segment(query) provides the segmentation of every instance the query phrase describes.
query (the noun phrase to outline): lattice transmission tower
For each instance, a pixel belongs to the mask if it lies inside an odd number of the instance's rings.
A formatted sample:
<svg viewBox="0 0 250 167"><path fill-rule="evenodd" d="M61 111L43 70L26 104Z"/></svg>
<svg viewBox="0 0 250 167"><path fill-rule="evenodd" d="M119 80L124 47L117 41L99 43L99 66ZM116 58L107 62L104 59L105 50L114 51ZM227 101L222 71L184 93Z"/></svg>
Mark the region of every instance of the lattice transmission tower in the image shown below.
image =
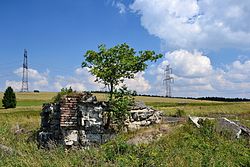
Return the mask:
<svg viewBox="0 0 250 167"><path fill-rule="evenodd" d="M22 84L21 92L28 92L29 88L28 90L28 62L27 51L25 48L24 53L23 67L23 71Z"/></svg>
<svg viewBox="0 0 250 167"><path fill-rule="evenodd" d="M165 94L166 92L165 96L167 97L171 97L172 95L172 89L171 85L174 81L174 78L171 76L172 72L172 68L170 68L170 65L167 65L164 73L164 77L163 82L165 86Z"/></svg>

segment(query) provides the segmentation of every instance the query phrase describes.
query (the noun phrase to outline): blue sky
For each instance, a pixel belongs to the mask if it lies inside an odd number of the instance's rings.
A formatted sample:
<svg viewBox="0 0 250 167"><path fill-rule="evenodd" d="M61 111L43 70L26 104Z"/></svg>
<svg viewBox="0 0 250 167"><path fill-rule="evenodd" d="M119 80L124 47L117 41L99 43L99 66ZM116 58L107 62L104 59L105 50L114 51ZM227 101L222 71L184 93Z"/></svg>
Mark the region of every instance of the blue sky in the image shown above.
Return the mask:
<svg viewBox="0 0 250 167"><path fill-rule="evenodd" d="M87 70L79 68L83 59L83 55L88 49L96 50L98 45L103 43L110 47L125 42L137 50L153 50L165 56L155 64L150 64L146 71L137 75L135 79L126 81L127 85L141 93L164 95L164 87L162 83L164 69L167 64L172 65L175 82L173 86L173 96L215 96L238 97L250 97L250 23L248 23L250 3L243 0L236 1L226 0L222 2L212 1L180 0L99 0L76 0L72 1L66 0L0 0L0 54L1 58L0 67L0 91L4 90L7 86L11 86L18 91L21 85L21 70L24 48L28 49L29 67L29 76L30 90L37 89L44 91L57 91L64 87L70 86L78 90L100 90L103 86L93 82L94 77L89 74Z"/></svg>

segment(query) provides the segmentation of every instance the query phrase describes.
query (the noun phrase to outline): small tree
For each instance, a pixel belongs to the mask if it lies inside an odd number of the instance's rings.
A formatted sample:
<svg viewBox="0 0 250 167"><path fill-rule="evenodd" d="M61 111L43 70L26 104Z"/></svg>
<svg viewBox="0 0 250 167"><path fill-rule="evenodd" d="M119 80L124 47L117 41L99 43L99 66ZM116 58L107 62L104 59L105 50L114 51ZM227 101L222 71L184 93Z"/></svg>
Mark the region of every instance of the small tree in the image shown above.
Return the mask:
<svg viewBox="0 0 250 167"><path fill-rule="evenodd" d="M3 99L2 100L2 104L5 109L10 108L15 108L16 106L16 96L12 88L10 87L8 87L5 92L4 95Z"/></svg>
<svg viewBox="0 0 250 167"><path fill-rule="evenodd" d="M153 51L145 50L147 51L141 51L137 54L135 50L124 43L125 44L117 45L108 49L103 45L98 46L99 51L97 52L92 50L88 50L84 55L85 59L82 63L82 68L86 67L90 69L90 73L96 76L96 82L102 83L109 88L109 94L110 94L109 98L110 110L107 115L108 116L107 121L106 128L109 128L111 120L111 115L115 116L116 122L118 122L118 125L122 125L122 121L125 119L126 113L128 110L129 100L126 96L124 97L121 92L116 95L113 101L113 96L116 85L117 87L121 82L122 84L125 78L129 79L134 78L136 73L143 71L147 68L147 61L155 61L163 56L161 54L157 54Z"/></svg>
<svg viewBox="0 0 250 167"><path fill-rule="evenodd" d="M154 51L145 50L147 51L140 51L137 56L134 49L130 47L125 43L124 44L118 45L108 49L103 45L98 46L99 51L97 52L92 50L88 50L84 56L86 61L82 62L82 67L89 67L91 74L96 75L96 82L102 83L109 88L110 92L110 100L112 99L115 86L116 86L123 82L125 78L129 79L134 78L135 74L141 71L144 71L147 67L146 62L151 61L155 61L163 56L160 54L156 55Z"/></svg>

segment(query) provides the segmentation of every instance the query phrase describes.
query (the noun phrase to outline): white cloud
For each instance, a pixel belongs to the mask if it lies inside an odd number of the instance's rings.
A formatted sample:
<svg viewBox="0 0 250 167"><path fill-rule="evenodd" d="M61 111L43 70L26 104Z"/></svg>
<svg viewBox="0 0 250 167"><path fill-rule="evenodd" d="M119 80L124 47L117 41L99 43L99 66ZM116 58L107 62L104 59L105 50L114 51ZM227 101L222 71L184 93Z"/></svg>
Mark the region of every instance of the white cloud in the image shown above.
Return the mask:
<svg viewBox="0 0 250 167"><path fill-rule="evenodd" d="M42 80L34 81L33 83L34 87L38 87L38 88L43 86L47 86L48 84L48 83L47 79L40 79Z"/></svg>
<svg viewBox="0 0 250 167"><path fill-rule="evenodd" d="M89 69L87 68L77 68L76 70L75 68L75 73L78 75L82 75L86 76L89 75Z"/></svg>
<svg viewBox="0 0 250 167"><path fill-rule="evenodd" d="M85 83L88 90L104 90L104 86L105 87L103 84L96 82L95 81L96 78L88 71L91 69L85 68L77 68L75 71L76 74L78 78L79 78L79 77L83 79Z"/></svg>
<svg viewBox="0 0 250 167"><path fill-rule="evenodd" d="M215 1L217 0L201 0L203 1L191 0L135 0L130 6L130 8L141 16L141 23L144 28L147 29L150 34L159 37L166 45L174 48L197 49L212 49L232 47L233 48L250 49L250 22L248 21L250 16L250 1L242 0L237 1L233 0Z"/></svg>
<svg viewBox="0 0 250 167"><path fill-rule="evenodd" d="M127 6L122 2L124 0L109 0L107 1L108 5L110 2L112 6L116 7L119 11L120 14L125 14L127 10Z"/></svg>
<svg viewBox="0 0 250 167"><path fill-rule="evenodd" d="M56 91L60 91L63 87L61 83L57 81L56 80L53 84L54 88Z"/></svg>
<svg viewBox="0 0 250 167"><path fill-rule="evenodd" d="M10 86L10 88L11 86L13 90L16 91L20 91L22 86L21 84L23 83L20 81L12 81L6 80L5 85L6 88Z"/></svg>
<svg viewBox="0 0 250 167"><path fill-rule="evenodd" d="M75 83L70 83L66 85L67 88L71 87L73 90L80 91L86 91L86 89L83 83L79 82L73 82Z"/></svg>
<svg viewBox="0 0 250 167"><path fill-rule="evenodd" d="M250 60L242 61L237 60L232 63L225 66L225 68L220 68L214 69L211 64L209 57L205 56L200 52L194 51L193 53L185 50L179 50L167 53L164 60L157 66L150 66L150 75L156 78L155 82L151 82L150 84L152 88L150 92L157 94L164 95L164 87L162 83L164 78L164 71L167 64L171 64L173 71L172 77L174 77L173 92L173 96L209 96L246 97L250 98L250 78Z"/></svg>
<svg viewBox="0 0 250 167"><path fill-rule="evenodd" d="M29 79L38 80L45 80L47 76L49 73L48 69L45 73L39 73L37 70L30 68L28 70L28 75ZM16 75L22 77L23 69L22 67L19 68L14 71L14 72Z"/></svg>
<svg viewBox="0 0 250 167"><path fill-rule="evenodd" d="M130 90L135 90L139 93L146 93L150 90L151 86L150 87L149 81L146 80L144 76L145 72L140 72L136 74L134 79L125 79L124 83L127 85Z"/></svg>
<svg viewBox="0 0 250 167"><path fill-rule="evenodd" d="M185 50L178 50L166 53L163 61L156 67L151 68L150 72L152 76L157 77L153 87L152 91L158 94L164 95L164 84L163 86L164 72L167 65L170 64L173 71L172 77L174 78L174 87L173 91L175 96L192 96L196 95L197 96L202 95L206 91L213 91L214 89L209 79L213 72L213 68L211 64L210 59L202 54L202 53L197 51L189 52Z"/></svg>
<svg viewBox="0 0 250 167"><path fill-rule="evenodd" d="M54 88L56 91L60 91L63 88L67 88L71 87L73 90L80 91L86 91L85 83L82 81L84 80L78 77L70 76L71 77L63 76L56 76L54 80L53 79L53 84Z"/></svg>
<svg viewBox="0 0 250 167"><path fill-rule="evenodd" d="M128 86L129 89L134 90L135 90L139 93L146 93L151 87L148 81L145 79L144 75L145 73L143 72L141 72L136 74L134 79L125 79L124 83ZM104 86L103 84L95 82L95 76L94 76L89 73L89 69L85 68L77 68L75 71L75 72L78 76L79 77L85 78L85 84L88 89L93 90L103 90Z"/></svg>
<svg viewBox="0 0 250 167"><path fill-rule="evenodd" d="M212 66L210 60L207 56L202 55L202 53L197 51L195 51L192 53L185 50L175 50L177 51L169 52L165 55L166 60L173 68L173 69L178 76L182 76L194 78L195 77L204 77L210 75L212 71ZM162 63L165 64L165 62Z"/></svg>
<svg viewBox="0 0 250 167"><path fill-rule="evenodd" d="M250 89L250 60L246 60L245 62L241 62L237 60L231 64L226 66L226 69L222 70L223 69L218 69L214 72L216 72L216 76L214 80L213 79L213 83L217 85L217 89L221 91L222 90L234 91L243 92L248 92L246 91Z"/></svg>
<svg viewBox="0 0 250 167"><path fill-rule="evenodd" d="M119 2L118 3L117 1L116 6L119 10L119 13L122 14L126 13L126 7L123 3Z"/></svg>
<svg viewBox="0 0 250 167"><path fill-rule="evenodd" d="M31 91L35 89L43 90L47 90L49 88L47 87L49 83L48 79L49 71L47 70L46 72L42 73L41 73L34 69L30 68L29 70L28 68L28 72L29 90ZM22 86L22 82L20 81L10 80L12 81L7 80L5 84L7 88L7 86L12 86L16 91L20 91ZM22 67L19 68L13 71L13 73L20 77L21 80L23 70Z"/></svg>

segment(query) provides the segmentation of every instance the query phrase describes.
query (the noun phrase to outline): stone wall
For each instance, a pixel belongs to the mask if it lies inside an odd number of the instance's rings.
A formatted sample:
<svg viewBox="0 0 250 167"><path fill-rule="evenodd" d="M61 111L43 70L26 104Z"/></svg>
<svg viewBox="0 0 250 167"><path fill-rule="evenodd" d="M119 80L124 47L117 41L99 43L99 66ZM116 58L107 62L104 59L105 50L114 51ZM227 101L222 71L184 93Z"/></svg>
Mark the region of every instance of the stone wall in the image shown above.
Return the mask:
<svg viewBox="0 0 250 167"><path fill-rule="evenodd" d="M104 126L107 118L105 116L108 109L106 102L97 101L96 97L88 93L82 94L65 96L59 104L44 104L41 114L41 129L38 135L39 146L47 148L56 144L62 144L67 147L86 147L94 145L98 145L104 143L110 139L115 136L115 131L110 129L105 129ZM130 112L131 112L130 117L128 117L125 123L127 130L132 130L151 125L151 124L160 123L161 119L161 113L150 108L146 106L142 103L137 102Z"/></svg>
<svg viewBox="0 0 250 167"><path fill-rule="evenodd" d="M142 102L135 102L135 104L132 108L130 112L130 117L125 121L125 125L126 125L128 131L130 131L134 130L139 129L142 127L148 126L152 124L156 124L161 122L162 114L161 112L153 109L147 106Z"/></svg>

